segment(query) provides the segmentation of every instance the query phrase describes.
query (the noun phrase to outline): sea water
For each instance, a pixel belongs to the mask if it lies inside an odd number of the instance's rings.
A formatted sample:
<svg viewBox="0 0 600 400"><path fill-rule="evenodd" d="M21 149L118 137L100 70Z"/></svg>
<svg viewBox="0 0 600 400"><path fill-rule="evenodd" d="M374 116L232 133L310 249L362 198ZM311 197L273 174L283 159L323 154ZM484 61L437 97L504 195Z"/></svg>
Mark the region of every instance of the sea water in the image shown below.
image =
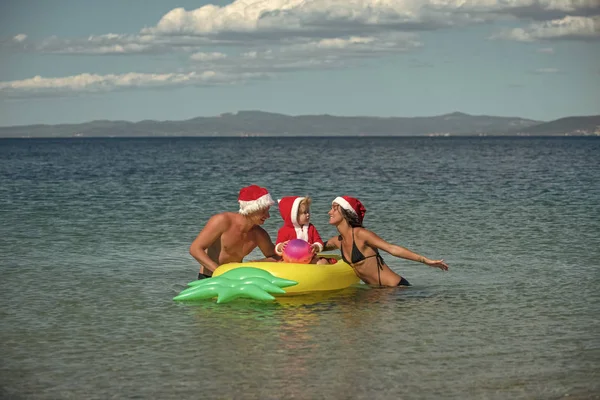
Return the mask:
<svg viewBox="0 0 600 400"><path fill-rule="evenodd" d="M594 138L307 138L4 139L0 141L0 355L0 397L19 399L108 399L113 398L204 399L583 399L600 398L600 140ZM199 265L188 253L189 245L213 213L237 210L238 189L251 183L267 187L275 198L291 195L309 195L313 198L312 221L325 239L336 234L326 214L334 197L347 194L360 198L367 208L365 225L386 240L432 258L444 258L451 268L446 272L383 254L390 267L414 284L406 289L379 289L361 285L341 291L288 298L266 303L240 300L218 305L213 299L185 305L171 300L197 275ZM282 221L276 206L264 226L274 240ZM261 257L256 250L248 258Z"/></svg>

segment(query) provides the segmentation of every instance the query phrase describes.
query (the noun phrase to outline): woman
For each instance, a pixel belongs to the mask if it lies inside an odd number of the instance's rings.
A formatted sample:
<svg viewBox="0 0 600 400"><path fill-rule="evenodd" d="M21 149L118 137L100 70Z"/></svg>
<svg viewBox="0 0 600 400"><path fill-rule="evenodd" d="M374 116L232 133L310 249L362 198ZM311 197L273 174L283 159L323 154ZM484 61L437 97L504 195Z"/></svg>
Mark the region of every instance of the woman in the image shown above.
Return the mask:
<svg viewBox="0 0 600 400"><path fill-rule="evenodd" d="M340 249L342 258L346 262L353 268L357 276L364 282L370 285L375 285L392 287L397 286L410 286L408 281L391 270L380 255L378 250L382 250L394 256L423 263L444 270L448 270L447 264L442 260L431 260L402 247L388 243L373 232L363 227L362 223L366 210L358 199L346 195L333 200L331 209L328 213L329 217L329 223L335 226L340 234L328 240L325 245L325 250Z"/></svg>

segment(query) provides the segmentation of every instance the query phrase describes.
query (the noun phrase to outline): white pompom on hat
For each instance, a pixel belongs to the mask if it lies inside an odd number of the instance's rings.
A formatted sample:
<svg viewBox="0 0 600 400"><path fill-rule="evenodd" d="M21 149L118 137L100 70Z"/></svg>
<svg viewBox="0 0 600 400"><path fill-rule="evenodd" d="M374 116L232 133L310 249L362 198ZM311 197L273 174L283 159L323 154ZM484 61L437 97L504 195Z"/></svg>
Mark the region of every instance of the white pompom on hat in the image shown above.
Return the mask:
<svg viewBox="0 0 600 400"><path fill-rule="evenodd" d="M366 210L362 203L357 199L353 197L347 196L340 196L342 197L337 197L331 202L337 204L345 210L358 217L360 223L362 224Z"/></svg>
<svg viewBox="0 0 600 400"><path fill-rule="evenodd" d="M239 193L238 200L240 206L239 213L243 215L247 215L260 210L265 209L275 204L266 188L261 187L257 185L251 185L241 189Z"/></svg>

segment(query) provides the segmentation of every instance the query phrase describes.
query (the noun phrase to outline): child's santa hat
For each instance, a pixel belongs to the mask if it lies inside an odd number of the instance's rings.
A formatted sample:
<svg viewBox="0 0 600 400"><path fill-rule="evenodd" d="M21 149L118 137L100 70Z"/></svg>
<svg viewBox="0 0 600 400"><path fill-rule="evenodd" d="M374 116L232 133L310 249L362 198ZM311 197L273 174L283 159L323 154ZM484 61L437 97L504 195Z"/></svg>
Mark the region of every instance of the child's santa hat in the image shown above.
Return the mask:
<svg viewBox="0 0 600 400"><path fill-rule="evenodd" d="M266 189L256 185L252 185L242 188L239 193L238 200L240 206L239 213L243 215L247 215L260 210L265 209L275 204L269 193Z"/></svg>
<svg viewBox="0 0 600 400"><path fill-rule="evenodd" d="M358 199L348 196L340 196L342 197L337 197L333 200L332 204L334 203L339 205L345 210L358 217L359 222L362 224L364 216L366 212L366 208L363 205Z"/></svg>

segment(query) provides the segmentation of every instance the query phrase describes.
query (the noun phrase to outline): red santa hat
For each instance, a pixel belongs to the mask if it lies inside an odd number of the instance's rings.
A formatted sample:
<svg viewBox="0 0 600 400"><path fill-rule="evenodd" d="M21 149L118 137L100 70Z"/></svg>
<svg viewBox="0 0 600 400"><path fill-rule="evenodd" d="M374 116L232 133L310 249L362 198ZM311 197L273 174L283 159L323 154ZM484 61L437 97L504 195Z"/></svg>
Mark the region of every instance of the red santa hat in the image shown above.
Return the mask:
<svg viewBox="0 0 600 400"><path fill-rule="evenodd" d="M337 204L345 210L358 217L359 222L362 224L363 219L366 212L366 208L363 205L358 199L348 196L340 196L342 197L337 197L331 202Z"/></svg>
<svg viewBox="0 0 600 400"><path fill-rule="evenodd" d="M297 227L299 226L297 218L300 205L303 200L307 198L304 197L294 196L286 196L281 199L277 199L280 213L282 218L286 224L292 226Z"/></svg>
<svg viewBox="0 0 600 400"><path fill-rule="evenodd" d="M269 193L265 188L255 185L251 185L243 188L239 191L238 201L240 205L239 213L243 215L247 215L260 210L265 209L275 204Z"/></svg>

